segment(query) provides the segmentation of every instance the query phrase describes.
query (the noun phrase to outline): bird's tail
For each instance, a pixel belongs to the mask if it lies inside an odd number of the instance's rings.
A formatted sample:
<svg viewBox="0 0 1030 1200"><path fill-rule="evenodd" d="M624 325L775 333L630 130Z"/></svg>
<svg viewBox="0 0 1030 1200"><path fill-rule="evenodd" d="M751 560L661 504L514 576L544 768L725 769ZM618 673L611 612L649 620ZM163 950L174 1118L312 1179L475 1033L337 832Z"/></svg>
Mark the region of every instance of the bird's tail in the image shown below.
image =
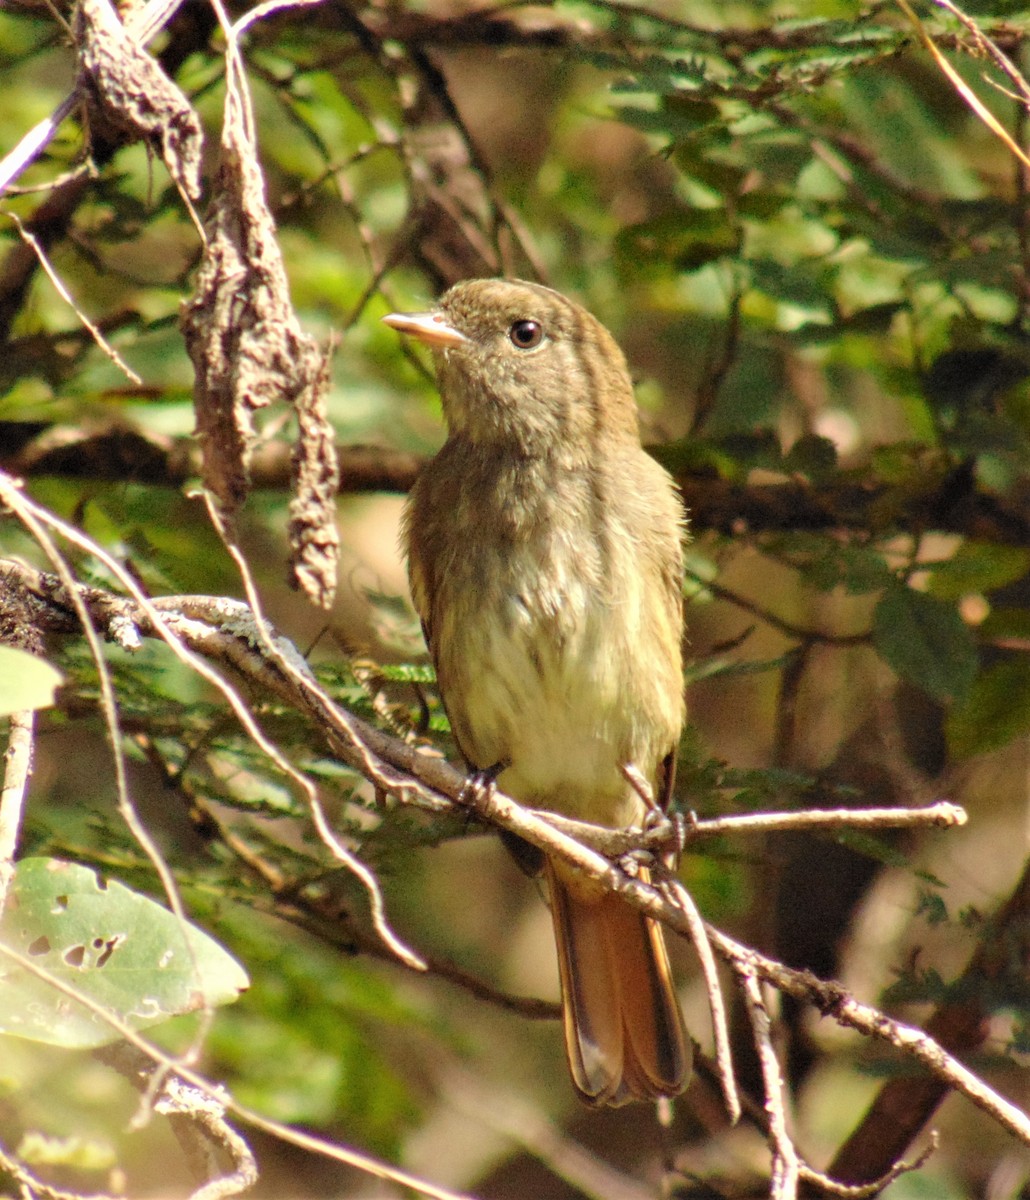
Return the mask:
<svg viewBox="0 0 1030 1200"><path fill-rule="evenodd" d="M689 1081L692 1054L673 984L661 926L613 895L587 896L567 884L548 859L546 866L560 969L566 1048L574 1084L585 1101L594 1105L619 1105L635 1099L646 1100L679 1094Z"/></svg>

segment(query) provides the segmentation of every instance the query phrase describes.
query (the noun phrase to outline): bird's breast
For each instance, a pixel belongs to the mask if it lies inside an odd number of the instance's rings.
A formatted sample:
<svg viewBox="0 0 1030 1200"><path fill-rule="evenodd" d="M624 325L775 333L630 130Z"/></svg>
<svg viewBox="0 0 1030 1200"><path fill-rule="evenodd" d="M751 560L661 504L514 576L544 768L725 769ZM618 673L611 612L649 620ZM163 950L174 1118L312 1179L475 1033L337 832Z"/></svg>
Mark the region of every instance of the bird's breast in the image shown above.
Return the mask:
<svg viewBox="0 0 1030 1200"><path fill-rule="evenodd" d="M562 522L537 522L533 535L519 540L504 535L491 544L489 529L471 532L461 560L442 582L432 621L435 653L443 696L462 746L480 768L508 763L500 785L521 800L601 823L627 824L639 818L640 803L627 786L620 767L631 762L650 775L676 738L678 717L642 665L655 659L678 663L678 632L666 631L665 645L645 612L647 583L630 539L569 521L567 512Z"/></svg>

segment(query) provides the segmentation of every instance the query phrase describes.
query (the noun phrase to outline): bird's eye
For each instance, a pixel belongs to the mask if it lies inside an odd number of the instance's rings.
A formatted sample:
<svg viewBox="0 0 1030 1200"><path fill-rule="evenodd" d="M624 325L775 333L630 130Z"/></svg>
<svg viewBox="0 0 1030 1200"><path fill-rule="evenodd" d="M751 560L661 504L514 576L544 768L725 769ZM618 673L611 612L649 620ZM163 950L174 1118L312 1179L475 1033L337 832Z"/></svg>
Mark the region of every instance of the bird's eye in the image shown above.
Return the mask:
<svg viewBox="0 0 1030 1200"><path fill-rule="evenodd" d="M516 321L509 330L509 339L515 347L525 350L534 348L540 344L543 339L544 333L542 327L537 321L525 319Z"/></svg>

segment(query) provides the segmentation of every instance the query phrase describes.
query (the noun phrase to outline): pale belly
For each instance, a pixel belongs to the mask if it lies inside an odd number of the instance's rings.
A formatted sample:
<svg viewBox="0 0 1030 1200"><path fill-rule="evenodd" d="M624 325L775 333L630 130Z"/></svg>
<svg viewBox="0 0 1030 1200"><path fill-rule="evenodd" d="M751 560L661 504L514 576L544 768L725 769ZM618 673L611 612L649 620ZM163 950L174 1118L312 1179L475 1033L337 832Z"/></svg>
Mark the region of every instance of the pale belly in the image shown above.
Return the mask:
<svg viewBox="0 0 1030 1200"><path fill-rule="evenodd" d="M503 619L466 607L459 639L469 653L460 679L448 680L448 705L460 740L480 768L506 763L497 786L521 802L596 823L619 826L641 823L645 806L627 782L621 768L631 763L651 779L675 734L655 712L654 685L640 678L638 595L624 597L616 607L573 587L565 590L556 610L542 613L517 600L506 603Z"/></svg>

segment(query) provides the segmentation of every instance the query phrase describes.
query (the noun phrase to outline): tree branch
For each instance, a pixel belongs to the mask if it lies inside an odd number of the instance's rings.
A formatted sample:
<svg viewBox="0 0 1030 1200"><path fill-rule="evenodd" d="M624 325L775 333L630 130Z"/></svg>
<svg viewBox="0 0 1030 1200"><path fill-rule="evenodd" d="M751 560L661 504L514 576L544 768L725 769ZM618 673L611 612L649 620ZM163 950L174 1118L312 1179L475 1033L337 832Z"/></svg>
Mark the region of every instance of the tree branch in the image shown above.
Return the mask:
<svg viewBox="0 0 1030 1200"><path fill-rule="evenodd" d="M465 797L478 816L572 865L603 888L684 936L692 935L688 916L657 887L641 881L599 853L562 832L548 820L497 792L467 790L465 776L441 759L379 731L336 706L303 667L302 659L272 658L245 605L211 598L168 598L143 605L98 589L83 587L77 590L81 602L102 630L132 621L141 635L179 638L192 650L244 674L254 683L269 689L314 722L339 757L397 800L437 812L450 810ZM855 999L842 986L787 967L744 946L709 926L708 935L714 950L739 973L748 973L819 1009L840 1024L886 1042L924 1066L941 1092L951 1087L963 1093L1026 1145L1030 1145L1030 1118L986 1085L926 1032L894 1020ZM21 590L18 603L48 622L48 628L76 632L79 622L59 579L12 561L0 567L0 596ZM205 610L224 613L222 624L212 625L188 613Z"/></svg>
<svg viewBox="0 0 1030 1200"><path fill-rule="evenodd" d="M657 452L674 473L691 516L691 529L733 535L784 532L840 532L884 537L901 532L920 533L928 529L1010 545L1030 544L1030 511L975 488L972 482L955 473L926 480L920 493L909 480L902 489L871 477L853 476L814 482L793 477L777 483L739 483L675 468L664 448ZM60 476L178 488L199 477L199 453L194 439L165 437L118 424L99 431L35 422L0 422L0 468L18 477ZM425 457L416 454L372 445L340 446L340 493L408 492ZM289 490L292 453L288 444L275 442L257 449L250 468L255 489Z"/></svg>

